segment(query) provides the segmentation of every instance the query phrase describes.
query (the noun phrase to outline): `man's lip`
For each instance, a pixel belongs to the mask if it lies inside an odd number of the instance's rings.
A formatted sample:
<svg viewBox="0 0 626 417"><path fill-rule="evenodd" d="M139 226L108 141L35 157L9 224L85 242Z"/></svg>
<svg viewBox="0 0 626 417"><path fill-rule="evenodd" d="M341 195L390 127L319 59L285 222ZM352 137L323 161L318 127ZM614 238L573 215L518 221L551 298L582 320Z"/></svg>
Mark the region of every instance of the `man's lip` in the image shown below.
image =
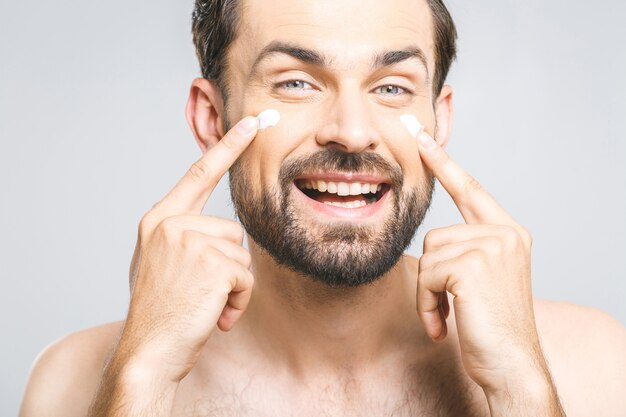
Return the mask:
<svg viewBox="0 0 626 417"><path fill-rule="evenodd" d="M293 186L297 192L299 197L310 207L317 212L333 218L337 218L341 219L354 221L370 219L381 211L385 205L388 198L389 192L385 192L378 201L358 208L348 208L329 205L310 198L301 190L294 185Z"/></svg>
<svg viewBox="0 0 626 417"><path fill-rule="evenodd" d="M389 184L392 181L387 177L374 174L351 173L339 172L325 172L321 173L315 173L302 175L295 178L293 182L300 180L319 180L337 182L353 182L374 183L378 184L385 183Z"/></svg>

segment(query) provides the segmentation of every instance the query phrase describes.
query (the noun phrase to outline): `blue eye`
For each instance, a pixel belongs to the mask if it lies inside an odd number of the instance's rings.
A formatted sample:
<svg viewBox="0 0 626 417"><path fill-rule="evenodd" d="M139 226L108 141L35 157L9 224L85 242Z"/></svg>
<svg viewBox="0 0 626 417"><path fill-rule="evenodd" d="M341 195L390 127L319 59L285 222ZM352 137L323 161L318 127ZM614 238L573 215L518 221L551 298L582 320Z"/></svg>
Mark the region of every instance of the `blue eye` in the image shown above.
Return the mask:
<svg viewBox="0 0 626 417"><path fill-rule="evenodd" d="M279 86L289 89L297 89L302 90L311 88L311 84L301 80L291 80L280 83Z"/></svg>
<svg viewBox="0 0 626 417"><path fill-rule="evenodd" d="M400 95L408 92L404 88L394 85L386 85L377 88L377 91L383 93L381 94L390 95Z"/></svg>

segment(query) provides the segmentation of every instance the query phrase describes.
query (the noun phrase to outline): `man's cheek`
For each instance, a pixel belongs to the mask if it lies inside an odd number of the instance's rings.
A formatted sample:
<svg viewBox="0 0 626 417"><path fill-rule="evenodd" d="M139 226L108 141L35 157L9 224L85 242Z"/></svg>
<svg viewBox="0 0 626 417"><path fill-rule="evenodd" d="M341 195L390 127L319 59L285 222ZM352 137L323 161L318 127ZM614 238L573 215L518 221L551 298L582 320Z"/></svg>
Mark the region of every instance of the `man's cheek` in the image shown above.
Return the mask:
<svg viewBox="0 0 626 417"><path fill-rule="evenodd" d="M320 149L315 144L315 118L311 117L296 111L288 111L275 105L274 107L280 115L280 119L276 125L260 130L249 148L251 153L255 156L254 160L255 171L266 187L277 183L279 170L284 161L290 157L314 152Z"/></svg>
<svg viewBox="0 0 626 417"><path fill-rule="evenodd" d="M413 187L419 184L423 184L425 180L429 178L420 157L417 139L412 134L415 125L410 130L403 120L402 115L407 113L387 113L375 119L375 129L381 136L381 148L376 150L386 158L394 161L400 166L404 179L405 188ZM419 119L416 118L419 124Z"/></svg>

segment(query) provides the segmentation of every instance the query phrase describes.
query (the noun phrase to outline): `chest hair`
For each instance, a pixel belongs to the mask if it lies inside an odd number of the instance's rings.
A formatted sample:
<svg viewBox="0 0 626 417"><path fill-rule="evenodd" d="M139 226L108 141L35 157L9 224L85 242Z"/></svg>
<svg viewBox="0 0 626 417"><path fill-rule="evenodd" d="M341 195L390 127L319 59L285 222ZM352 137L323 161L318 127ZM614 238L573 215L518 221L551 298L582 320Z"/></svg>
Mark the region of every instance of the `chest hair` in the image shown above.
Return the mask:
<svg viewBox="0 0 626 417"><path fill-rule="evenodd" d="M347 417L488 417L489 412L482 390L459 369L457 364L451 364L449 360L442 359L432 361L425 365L408 367L400 381L383 381L366 387L348 372L321 388L309 389L302 387L297 398L285 393L280 393L281 389L264 378L248 375L245 379L223 384L209 394L203 393L174 413L176 417L318 417L326 416Z"/></svg>

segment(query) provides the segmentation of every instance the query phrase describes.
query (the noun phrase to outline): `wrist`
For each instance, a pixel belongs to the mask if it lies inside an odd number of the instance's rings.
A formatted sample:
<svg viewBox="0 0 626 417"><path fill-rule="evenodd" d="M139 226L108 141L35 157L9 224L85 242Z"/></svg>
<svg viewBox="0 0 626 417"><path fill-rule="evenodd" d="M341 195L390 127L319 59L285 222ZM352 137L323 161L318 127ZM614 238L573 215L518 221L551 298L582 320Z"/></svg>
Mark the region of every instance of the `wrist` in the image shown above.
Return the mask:
<svg viewBox="0 0 626 417"><path fill-rule="evenodd" d="M124 372L125 378L131 380L140 379L144 380L149 379L164 385L177 386L190 370L191 366L181 364L184 362L171 353L176 351L171 347L161 341L145 343L143 340L138 340L132 335L126 337L123 335L119 342L115 353L111 361L116 369ZM182 366L174 366L180 364Z"/></svg>
<svg viewBox="0 0 626 417"><path fill-rule="evenodd" d="M180 381L175 380L169 376L166 372L155 363L139 361L134 361L129 361L119 368L119 382L130 387L136 385L140 386L148 384L148 385L165 389L174 389L179 385Z"/></svg>
<svg viewBox="0 0 626 417"><path fill-rule="evenodd" d="M138 416L169 417L171 412L178 384L163 377L161 373L154 372L152 368L143 366L125 359L118 354L114 355L106 366L96 394L90 406L88 416L93 417L127 417Z"/></svg>
<svg viewBox="0 0 626 417"><path fill-rule="evenodd" d="M539 415L549 417L564 417L565 415L562 410L556 389L549 375L545 373L543 374L530 374L518 377L514 383L509 383L497 389L484 389L490 412L491 417L502 416L510 417L515 416Z"/></svg>
<svg viewBox="0 0 626 417"><path fill-rule="evenodd" d="M127 412L129 416L140 415L146 415L164 417L170 417L179 383L171 380L156 366L142 362L128 361L122 366L118 368L117 383L117 391L120 397L126 399Z"/></svg>

